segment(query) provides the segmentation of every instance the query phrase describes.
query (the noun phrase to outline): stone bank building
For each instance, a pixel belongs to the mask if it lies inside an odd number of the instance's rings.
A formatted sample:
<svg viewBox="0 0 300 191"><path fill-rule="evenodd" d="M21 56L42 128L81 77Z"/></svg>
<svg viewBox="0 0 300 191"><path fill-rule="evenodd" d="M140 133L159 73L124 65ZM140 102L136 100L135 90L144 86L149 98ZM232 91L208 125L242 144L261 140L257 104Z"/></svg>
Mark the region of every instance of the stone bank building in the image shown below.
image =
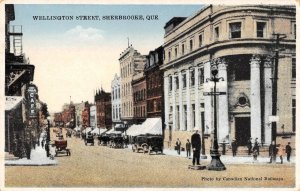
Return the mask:
<svg viewBox="0 0 300 191"><path fill-rule="evenodd" d="M204 96L203 92L209 92L212 88L211 83L205 80L211 77L211 64L218 64L218 77L225 79L217 84L217 91L226 92L225 96L220 94L217 99L217 117L218 141L230 143L234 138L240 146L246 145L247 141L251 136L253 140L258 137L259 142L269 146L272 139L271 122L269 117L272 113L272 82L274 71L274 54L276 42L273 34L279 33L287 36L280 40L279 47L278 77L277 114L278 118L277 125L277 141L286 143L288 141L294 142L296 128L295 124L296 86L296 10L294 6L268 6L264 5L220 6L210 5L203 8L189 18L175 17L165 24L164 46L164 63L160 68L164 74L164 97L166 134L165 139L174 143L178 137L184 142L190 137L193 129L199 129L202 135L208 141L213 129L213 96Z"/></svg>

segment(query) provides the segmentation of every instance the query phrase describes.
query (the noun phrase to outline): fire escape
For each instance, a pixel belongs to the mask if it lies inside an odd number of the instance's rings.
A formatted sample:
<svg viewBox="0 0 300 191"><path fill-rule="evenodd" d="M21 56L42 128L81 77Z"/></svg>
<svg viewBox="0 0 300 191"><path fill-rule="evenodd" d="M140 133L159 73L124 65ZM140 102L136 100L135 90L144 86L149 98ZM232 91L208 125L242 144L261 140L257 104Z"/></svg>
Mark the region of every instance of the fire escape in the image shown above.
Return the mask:
<svg viewBox="0 0 300 191"><path fill-rule="evenodd" d="M9 47L6 47L10 50L6 53L5 62L5 89L5 96L22 96L22 91L21 89L23 85L28 83L33 80L34 70L34 66L30 64L28 58L27 60L23 52L22 35L23 37L22 29L22 25L14 25L10 26L6 34L9 38L5 38L9 41Z"/></svg>

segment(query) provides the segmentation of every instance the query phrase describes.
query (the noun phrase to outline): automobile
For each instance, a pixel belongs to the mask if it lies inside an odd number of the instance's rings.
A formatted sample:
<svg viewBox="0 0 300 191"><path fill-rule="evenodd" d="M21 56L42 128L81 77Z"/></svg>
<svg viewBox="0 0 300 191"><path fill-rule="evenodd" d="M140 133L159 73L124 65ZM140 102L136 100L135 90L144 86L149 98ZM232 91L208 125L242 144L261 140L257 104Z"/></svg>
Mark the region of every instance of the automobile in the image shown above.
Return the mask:
<svg viewBox="0 0 300 191"><path fill-rule="evenodd" d="M102 145L105 146L109 143L110 139L111 138L107 135L99 135L98 138L98 145Z"/></svg>
<svg viewBox="0 0 300 191"><path fill-rule="evenodd" d="M143 135L139 135L135 137L133 137L132 146L132 151L135 152L139 152L140 150L144 150L143 151L147 149L147 136Z"/></svg>
<svg viewBox="0 0 300 191"><path fill-rule="evenodd" d="M85 143L86 147L89 143L91 146L94 146L94 138L92 134L90 133L89 132L86 136Z"/></svg>
<svg viewBox="0 0 300 191"><path fill-rule="evenodd" d="M151 135L147 137L147 144L148 144L147 146L148 154L151 154L151 152L155 152L157 155L159 151L162 155L163 153L163 137L158 135L152 135L151 137Z"/></svg>
<svg viewBox="0 0 300 191"><path fill-rule="evenodd" d="M111 138L112 148L124 148L124 138L121 136L116 135Z"/></svg>
<svg viewBox="0 0 300 191"><path fill-rule="evenodd" d="M55 151L55 156L56 156L60 153L66 153L67 156L70 156L71 154L70 150L71 149L67 148L68 143L67 145L67 140L59 139L60 140L55 140L54 143L55 148L56 146Z"/></svg>

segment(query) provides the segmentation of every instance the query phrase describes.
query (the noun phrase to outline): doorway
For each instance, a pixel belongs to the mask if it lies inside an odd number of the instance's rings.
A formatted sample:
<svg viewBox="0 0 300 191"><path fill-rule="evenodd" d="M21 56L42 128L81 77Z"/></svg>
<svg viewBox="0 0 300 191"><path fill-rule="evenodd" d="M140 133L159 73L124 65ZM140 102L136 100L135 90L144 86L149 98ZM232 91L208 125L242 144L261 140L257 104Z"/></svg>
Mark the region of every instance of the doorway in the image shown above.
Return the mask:
<svg viewBox="0 0 300 191"><path fill-rule="evenodd" d="M246 146L247 144L247 142L251 136L251 124L250 117L235 117L235 130L236 128L235 135L236 141L238 146Z"/></svg>

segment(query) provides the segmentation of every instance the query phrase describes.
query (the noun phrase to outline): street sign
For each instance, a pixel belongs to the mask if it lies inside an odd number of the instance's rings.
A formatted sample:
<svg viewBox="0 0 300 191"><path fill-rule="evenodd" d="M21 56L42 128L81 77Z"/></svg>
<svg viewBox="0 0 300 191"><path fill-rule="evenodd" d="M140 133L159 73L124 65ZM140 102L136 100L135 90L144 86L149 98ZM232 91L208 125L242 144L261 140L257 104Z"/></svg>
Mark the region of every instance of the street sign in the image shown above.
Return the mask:
<svg viewBox="0 0 300 191"><path fill-rule="evenodd" d="M269 122L278 122L279 120L279 116L269 116Z"/></svg>
<svg viewBox="0 0 300 191"><path fill-rule="evenodd" d="M217 93L211 92L204 92L203 94L204 96L213 95L226 95L226 92L215 92Z"/></svg>

